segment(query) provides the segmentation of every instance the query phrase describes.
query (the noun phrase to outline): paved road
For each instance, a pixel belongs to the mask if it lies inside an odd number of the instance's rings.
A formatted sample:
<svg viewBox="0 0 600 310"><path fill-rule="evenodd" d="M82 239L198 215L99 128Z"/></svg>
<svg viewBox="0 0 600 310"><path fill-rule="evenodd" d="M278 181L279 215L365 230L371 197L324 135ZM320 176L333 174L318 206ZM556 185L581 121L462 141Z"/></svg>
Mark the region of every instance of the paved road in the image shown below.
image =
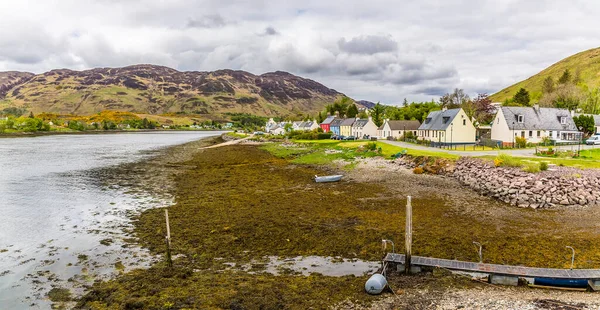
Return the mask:
<svg viewBox="0 0 600 310"><path fill-rule="evenodd" d="M463 146L457 146L457 150L450 150L430 147L409 143L399 141L379 140L380 141L388 144L411 149L429 151L443 152L460 156L478 156L495 155L499 153L505 153L513 156L526 157L535 157L535 148L519 149L494 150L488 151L462 151ZM577 145L561 146L554 149L569 150L577 151L578 147ZM599 148L600 145L593 146L581 145L581 150ZM473 146L466 146L467 149L473 149Z"/></svg>

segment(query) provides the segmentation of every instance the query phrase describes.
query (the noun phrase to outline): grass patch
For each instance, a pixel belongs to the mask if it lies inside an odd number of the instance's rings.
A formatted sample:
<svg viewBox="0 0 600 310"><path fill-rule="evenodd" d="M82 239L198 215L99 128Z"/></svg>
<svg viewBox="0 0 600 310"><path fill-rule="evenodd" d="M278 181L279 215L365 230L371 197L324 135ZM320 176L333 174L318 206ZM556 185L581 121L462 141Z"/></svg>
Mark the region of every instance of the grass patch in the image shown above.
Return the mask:
<svg viewBox="0 0 600 310"><path fill-rule="evenodd" d="M229 132L225 135L238 139L242 139L245 138L249 136L249 134L233 132Z"/></svg>
<svg viewBox="0 0 600 310"><path fill-rule="evenodd" d="M53 302L67 302L72 300L71 296L71 292L68 289L64 288L52 288L48 293L47 295L49 299Z"/></svg>

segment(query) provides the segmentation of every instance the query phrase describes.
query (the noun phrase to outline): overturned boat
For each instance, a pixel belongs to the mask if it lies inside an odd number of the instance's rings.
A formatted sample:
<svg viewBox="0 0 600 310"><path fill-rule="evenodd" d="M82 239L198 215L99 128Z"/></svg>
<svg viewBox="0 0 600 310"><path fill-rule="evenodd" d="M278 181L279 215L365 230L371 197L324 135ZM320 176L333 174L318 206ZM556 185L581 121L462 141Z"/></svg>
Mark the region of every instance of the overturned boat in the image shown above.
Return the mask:
<svg viewBox="0 0 600 310"><path fill-rule="evenodd" d="M323 176L319 176L315 175L315 181L318 183L332 182L336 182L340 181L343 176L344 175L337 175Z"/></svg>

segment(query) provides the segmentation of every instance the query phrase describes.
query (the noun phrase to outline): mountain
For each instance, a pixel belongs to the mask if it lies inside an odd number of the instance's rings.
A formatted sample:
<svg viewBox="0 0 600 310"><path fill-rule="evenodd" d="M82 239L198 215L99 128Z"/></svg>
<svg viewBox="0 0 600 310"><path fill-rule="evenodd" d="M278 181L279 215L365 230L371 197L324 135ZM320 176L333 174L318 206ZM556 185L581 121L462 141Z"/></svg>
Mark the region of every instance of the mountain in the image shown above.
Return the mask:
<svg viewBox="0 0 600 310"><path fill-rule="evenodd" d="M529 91L532 101L536 101L542 96L542 87L544 80L548 77L552 77L555 83L567 68L573 77L578 76L579 81L577 85L590 87L590 89L600 87L600 48L596 48L581 52L566 58L554 64L535 75L525 80L508 87L489 97L495 102L502 102L507 99L512 97L520 88L524 88Z"/></svg>
<svg viewBox="0 0 600 310"><path fill-rule="evenodd" d="M369 109L373 108L376 104L372 102L365 100L360 100L355 102L357 103L357 104L367 109Z"/></svg>
<svg viewBox="0 0 600 310"><path fill-rule="evenodd" d="M55 70L36 75L30 73L8 72L0 72L0 110L9 107L23 108L34 113L46 112L51 113L85 115L96 113L105 110L114 110L153 114L176 113L187 113L213 115L229 112L236 113L240 112L268 116L280 116L294 114L313 114L322 110L326 104L331 103L342 94L315 81L279 71L256 75L245 71L221 70L210 72L200 72L196 71L182 72L167 67L152 65L136 65L120 68L99 68L82 71L77 71L65 69Z"/></svg>

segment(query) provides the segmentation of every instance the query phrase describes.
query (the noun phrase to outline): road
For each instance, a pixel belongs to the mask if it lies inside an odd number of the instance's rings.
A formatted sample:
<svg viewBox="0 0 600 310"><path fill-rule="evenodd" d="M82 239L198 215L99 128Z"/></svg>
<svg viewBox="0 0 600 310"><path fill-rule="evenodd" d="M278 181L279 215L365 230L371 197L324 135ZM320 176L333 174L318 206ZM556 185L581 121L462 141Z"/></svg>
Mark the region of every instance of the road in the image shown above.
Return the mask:
<svg viewBox="0 0 600 310"><path fill-rule="evenodd" d="M485 151L463 151L459 150L464 146L457 146L458 150L451 150L429 147L400 141L378 140L381 142L400 147L411 149L427 151L442 152L459 156L478 156L495 155L499 153L504 153L512 156L525 157L535 157L535 148L517 149L509 149ZM578 145L569 145L567 146L554 147L556 148L554 149L578 151ZM600 147L600 146L590 146L581 144L581 150L591 149ZM472 150L474 146L467 146L466 148Z"/></svg>

